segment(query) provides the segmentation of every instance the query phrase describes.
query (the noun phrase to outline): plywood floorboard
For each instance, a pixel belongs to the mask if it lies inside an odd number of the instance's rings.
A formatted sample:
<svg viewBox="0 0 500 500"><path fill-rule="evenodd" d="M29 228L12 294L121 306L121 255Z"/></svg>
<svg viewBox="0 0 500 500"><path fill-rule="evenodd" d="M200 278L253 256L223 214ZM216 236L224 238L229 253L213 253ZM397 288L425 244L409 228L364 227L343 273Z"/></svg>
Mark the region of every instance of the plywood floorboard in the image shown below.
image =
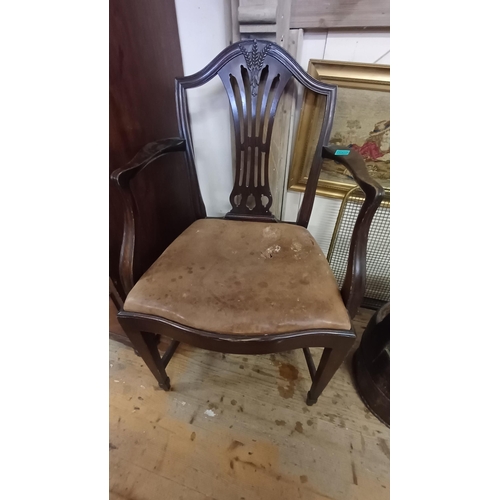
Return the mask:
<svg viewBox="0 0 500 500"><path fill-rule="evenodd" d="M310 383L307 367L301 351L259 356L224 355L181 345L167 368L174 389L168 393L158 388L156 382L142 361L131 348L110 340L110 498L134 500L179 499L255 500L270 499L367 499L389 499L389 430L366 409L356 393L351 378L350 357L337 373L314 407L306 407L305 398ZM356 322L357 332L363 329L372 311L362 311ZM317 364L321 350L313 349L313 355Z"/></svg>

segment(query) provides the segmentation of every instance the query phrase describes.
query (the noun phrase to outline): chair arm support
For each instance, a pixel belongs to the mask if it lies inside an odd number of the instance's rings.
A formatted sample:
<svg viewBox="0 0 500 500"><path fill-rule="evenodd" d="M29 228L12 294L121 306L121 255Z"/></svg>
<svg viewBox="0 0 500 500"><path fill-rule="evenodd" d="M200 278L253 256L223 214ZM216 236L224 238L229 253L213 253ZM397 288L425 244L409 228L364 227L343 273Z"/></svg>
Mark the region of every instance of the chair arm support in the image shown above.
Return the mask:
<svg viewBox="0 0 500 500"><path fill-rule="evenodd" d="M140 150L127 165L112 172L111 179L117 183L120 188L126 186L131 179L151 162L170 152L183 151L186 149L185 140L180 138L170 138L149 143Z"/></svg>
<svg viewBox="0 0 500 500"><path fill-rule="evenodd" d="M370 177L363 158L358 152L345 146L324 146L323 151L323 158L329 158L345 166L365 194L365 199L358 215L353 231L349 253L345 279L341 290L341 294L351 318L355 316L363 300L366 286L366 259L368 235L372 219L384 196L385 192L381 185Z"/></svg>
<svg viewBox="0 0 500 500"><path fill-rule="evenodd" d="M149 164L155 160L170 152L185 151L185 140L180 138L172 138L152 142L143 147L126 166L117 169L111 174L111 178L119 188L122 197L124 208L124 225L119 264L119 272L120 280L125 296L129 293L135 283L133 273L136 228L135 223L137 216L137 211L135 199L130 189L130 180Z"/></svg>

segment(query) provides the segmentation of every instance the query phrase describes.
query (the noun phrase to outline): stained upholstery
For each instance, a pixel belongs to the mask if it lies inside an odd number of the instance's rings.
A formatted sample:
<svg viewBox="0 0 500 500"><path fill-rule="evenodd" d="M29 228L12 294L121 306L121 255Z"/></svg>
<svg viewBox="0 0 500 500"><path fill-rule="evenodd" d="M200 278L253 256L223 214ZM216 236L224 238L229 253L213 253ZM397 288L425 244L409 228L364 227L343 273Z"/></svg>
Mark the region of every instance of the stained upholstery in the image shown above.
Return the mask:
<svg viewBox="0 0 500 500"><path fill-rule="evenodd" d="M128 295L124 305L125 311L149 314L162 317L184 325L215 333L245 335L281 333L313 329L350 329L350 320L340 295L337 284L323 253L307 229L292 224L203 219L192 224L171 244L135 285Z"/></svg>

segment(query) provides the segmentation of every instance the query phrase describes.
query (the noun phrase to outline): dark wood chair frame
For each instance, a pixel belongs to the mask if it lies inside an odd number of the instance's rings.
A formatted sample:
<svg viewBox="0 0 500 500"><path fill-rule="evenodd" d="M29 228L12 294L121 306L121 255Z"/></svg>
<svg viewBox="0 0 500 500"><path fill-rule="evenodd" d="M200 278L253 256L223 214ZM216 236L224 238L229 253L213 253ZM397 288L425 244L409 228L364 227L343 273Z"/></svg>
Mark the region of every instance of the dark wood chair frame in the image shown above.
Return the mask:
<svg viewBox="0 0 500 500"><path fill-rule="evenodd" d="M318 81L307 74L289 54L277 45L266 41L256 40L237 43L228 47L209 64L196 74L176 79L176 100L180 137L161 140L148 144L124 167L113 172L111 177L120 189L124 206L124 227L119 266L121 283L126 295L134 285L133 270L137 208L130 186L130 181L149 164L168 153L181 151L185 153L191 190L189 194L198 220L207 217L199 186L195 166L186 95L186 90L205 84L217 75L221 78L229 97L233 117L236 143L236 170L234 186L230 196L232 210L226 215L226 219L278 222L269 209L272 202L268 172L269 148L274 118L280 97L293 77L307 89L325 97L325 111L318 142L296 224L307 228L312 210L323 157L330 158L345 166L366 195L354 228L350 247L346 277L341 290L342 299L351 318L355 316L363 298L366 280L366 257L368 233L371 221L383 197L383 188L369 176L363 158L355 151L343 152L338 150L349 150L348 146L329 147L328 142L333 122L337 88ZM163 389L170 390L170 381L165 369L181 341L200 348L224 353L245 354L267 354L302 348L312 380L312 385L307 395L307 405L314 404L350 350L356 338L355 330L312 330L266 335L231 335L198 330L157 316L124 311L118 312L118 320L138 353L143 359ZM167 351L161 357L156 341L161 335L173 339ZM310 352L311 347L324 347L317 369Z"/></svg>

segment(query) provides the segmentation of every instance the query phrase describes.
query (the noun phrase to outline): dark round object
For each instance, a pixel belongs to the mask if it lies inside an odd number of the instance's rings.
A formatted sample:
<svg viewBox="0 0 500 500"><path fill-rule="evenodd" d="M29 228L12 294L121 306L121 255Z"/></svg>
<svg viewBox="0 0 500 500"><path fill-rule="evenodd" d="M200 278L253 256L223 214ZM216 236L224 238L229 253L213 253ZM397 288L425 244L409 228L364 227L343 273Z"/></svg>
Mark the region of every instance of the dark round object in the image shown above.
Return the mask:
<svg viewBox="0 0 500 500"><path fill-rule="evenodd" d="M311 406L317 403L318 399L319 398L311 398L310 394L310 390L307 394L306 403L307 406Z"/></svg>
<svg viewBox="0 0 500 500"><path fill-rule="evenodd" d="M365 330L359 347L353 357L354 376L358 393L365 404L375 416L388 426L390 425L390 307L388 302L372 316Z"/></svg>
<svg viewBox="0 0 500 500"><path fill-rule="evenodd" d="M164 383L159 383L159 387L165 391L169 391L171 387L170 382L170 378L169 380L168 376Z"/></svg>

